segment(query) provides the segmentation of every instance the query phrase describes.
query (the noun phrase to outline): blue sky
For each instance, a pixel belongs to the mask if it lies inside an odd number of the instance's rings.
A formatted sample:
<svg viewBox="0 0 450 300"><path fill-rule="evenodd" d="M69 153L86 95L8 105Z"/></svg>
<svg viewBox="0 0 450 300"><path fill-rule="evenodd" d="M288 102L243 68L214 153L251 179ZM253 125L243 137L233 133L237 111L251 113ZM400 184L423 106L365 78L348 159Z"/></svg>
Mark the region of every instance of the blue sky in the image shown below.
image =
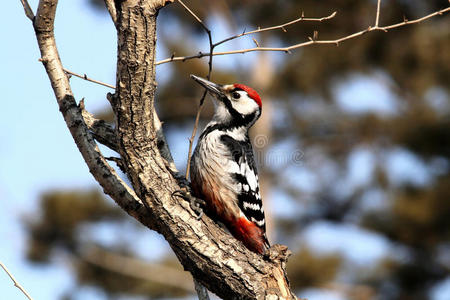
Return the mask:
<svg viewBox="0 0 450 300"><path fill-rule="evenodd" d="M2 20L9 26L1 26L0 30L1 36L8 42L0 48L1 61L2 117L0 121L0 137L2 141L0 148L0 203L2 210L0 221L0 259L35 299L57 299L61 292L71 285L71 280L65 268L30 265L24 261L23 256L25 240L24 232L20 220L30 218L36 210L38 194L51 188L71 188L96 186L75 146L59 111L42 64L38 60L40 56L31 22L25 17L20 1L7 1ZM66 67L108 82L114 82L115 72L115 51L114 32L111 24L104 21L108 16L94 15L92 10L83 5L85 1L62 1L57 10L56 36L61 56ZM106 89L95 85L87 85L80 81L72 80L74 90L77 97L88 97L87 103L93 111L104 106ZM0 289L4 299L25 299L19 290L13 287L10 280L3 271L0 271ZM35 8L38 1L30 1L31 6ZM62 14L65 19L62 23Z"/></svg>
<svg viewBox="0 0 450 300"><path fill-rule="evenodd" d="M2 115L0 122L0 202L1 207L0 226L0 259L35 299L57 299L73 282L64 266L64 257L58 258L60 263L49 267L28 264L23 257L25 238L21 220L31 218L36 211L38 194L49 189L89 187L97 186L75 146L59 111L44 68L38 60L40 56L32 26L24 14L20 1L7 1L3 22L9 26L0 26L1 37L8 42L0 48L1 65ZM114 84L116 47L114 29L106 14L97 14L86 6L87 1L61 1L57 10L56 37L61 57L65 67L75 72L82 73L102 81ZM320 251L322 245L326 245L329 250L341 252L350 260L364 264L380 258L391 249L389 244L378 236L351 226L336 227L324 222L312 226L305 232L304 239ZM398 102L384 87L386 78L379 74L372 78L358 76L337 84L338 105L341 109L357 113L372 111L388 115L395 113ZM429 180L426 167L411 154L400 149L393 149L388 155L388 166L395 180L417 181L422 184ZM354 184L363 184L371 174L373 166L373 153L363 148L355 150L348 162L349 178L344 179ZM85 96L87 109L96 112L106 105L105 95L110 89L72 78L72 87L77 100ZM23 295L13 286L5 273L0 270L0 288L3 299L24 299ZM300 178L314 179L306 166L299 164L288 170ZM184 168L187 148L174 148L175 160L180 168ZM188 131L182 130L168 137L172 145L189 136ZM433 295L436 300L445 299L440 297L450 285L448 280L434 290ZM91 289L85 289L80 299L103 299L101 295ZM325 294L317 290L308 290L309 300L325 299ZM97 228L106 244L113 238L110 231ZM280 208L279 214L288 213L291 208L283 195L278 194L281 203L286 203L286 207ZM241 55L235 59L241 64L252 62L253 55L247 55L244 60ZM227 31L226 25L219 22L217 36L226 35ZM296 146L289 142L280 148L283 153ZM225 57L215 60L220 65L230 65ZM327 292L327 299L342 299L337 295ZM413 173L421 175L410 178L411 168L419 171ZM35 9L37 1L30 1L31 6ZM361 100L356 105L354 100L356 96ZM341 243L343 238L349 243Z"/></svg>

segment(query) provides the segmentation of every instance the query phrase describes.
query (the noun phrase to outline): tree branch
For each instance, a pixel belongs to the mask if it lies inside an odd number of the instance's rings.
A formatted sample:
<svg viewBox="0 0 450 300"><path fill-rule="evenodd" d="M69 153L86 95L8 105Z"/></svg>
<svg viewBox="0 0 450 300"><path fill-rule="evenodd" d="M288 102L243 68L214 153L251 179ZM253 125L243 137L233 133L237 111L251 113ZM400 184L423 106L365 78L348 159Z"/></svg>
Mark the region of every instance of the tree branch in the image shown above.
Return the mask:
<svg viewBox="0 0 450 300"><path fill-rule="evenodd" d="M274 245L267 260L250 251L206 216L199 221L187 202L179 202L170 195L179 188L173 172L171 157L166 144L161 147L160 142L164 139L160 122L154 108L155 80L156 17L159 9L169 2L164 0L132 1L116 1L118 48L116 91L109 98L116 116L117 144L124 168L132 183L134 191L124 183L103 157L83 116L81 107L77 105L57 51L53 30L57 0L40 0L36 16L31 18L28 2L22 0L25 14L32 19L43 62L55 94L58 105L73 138L92 174L106 192L126 211L146 226L164 235L185 269L210 290L225 299L279 299L296 298L291 293L285 271L285 265L289 252L285 246ZM336 40L320 41L312 38L307 42L283 48L269 48L259 47L234 51L201 53L197 56L173 58L158 63L210 56L209 75L212 69L212 56L257 51L288 51L313 44L336 44L374 30L386 30L423 21L436 15L446 13L450 7L418 19L383 27L376 26ZM209 32L210 48L214 48Z"/></svg>
<svg viewBox="0 0 450 300"><path fill-rule="evenodd" d="M287 298L291 297L282 262L287 255L286 251L280 251L280 255L272 261L266 261L260 256L250 251L224 231L205 215L202 220L197 220L194 212L189 208L189 204L172 197L172 193L180 188L166 166L157 146L157 134L153 115L155 86L155 67L154 63L156 34L156 17L158 8L158 1L137 2L124 0L118 10L118 51L116 93L110 98L116 116L121 156L134 188L147 206L149 211L154 217L156 230L164 235L185 269L210 290L226 299L259 299L267 297L278 297Z"/></svg>
<svg viewBox="0 0 450 300"><path fill-rule="evenodd" d="M286 247L274 245L271 260L265 260L259 255L251 252L206 216L202 220L198 220L186 201L179 202L170 195L180 188L167 162L160 150L158 134L161 130L161 124L154 110L155 70L156 17L159 8L163 7L166 1L121 1L117 11L118 48L116 93L109 96L115 115L119 149L124 167L134 187L134 191L129 188L109 165L99 150L89 129L84 120L81 109L76 103L57 51L53 30L57 0L41 0L34 26L41 55L61 112L78 148L94 177L108 194L126 211L146 226L164 235L185 269L210 290L225 299L233 299L292 298L284 270L286 258L288 254Z"/></svg>
<svg viewBox="0 0 450 300"><path fill-rule="evenodd" d="M210 32L209 28L208 28L202 20L181 0L178 0L178 1L196 20L203 28L206 32Z"/></svg>
<svg viewBox="0 0 450 300"><path fill-rule="evenodd" d="M92 114L85 110L84 99L82 99L79 104L79 105L84 121L96 140L102 144L115 151L118 152L118 142L116 133L113 127L107 123L103 120L96 119Z"/></svg>
<svg viewBox="0 0 450 300"><path fill-rule="evenodd" d="M300 43L286 47L258 47L237 50L209 53L198 52L198 54L189 56L172 57L156 62L157 65L172 62L179 61L183 62L187 60L201 58L213 55L213 56L237 54L242 54L250 52L262 51L281 52L289 53L293 50L316 44L333 44L337 46L342 42L352 39L372 31L382 31L387 32L388 30L408 25L419 23L438 15L442 15L450 11L450 7L448 7L414 20L405 20L402 22L386 26L374 26L346 36L333 40L317 40L310 37L309 41ZM243 34L231 37L230 39L245 35ZM379 19L379 10L377 10L377 19ZM283 25L271 27L276 28ZM258 33L258 30L253 31Z"/></svg>
<svg viewBox="0 0 450 300"><path fill-rule="evenodd" d="M303 11L301 17L298 18L289 22L279 25L263 28L259 28L255 30L247 32L245 32L229 37L214 44L214 46L217 46L224 43L243 36L259 33L267 31L271 31L279 29L286 31L286 27L302 21L322 22L326 20L328 20L334 18L337 12L336 11L334 12L328 16L320 18L308 18L304 17Z"/></svg>
<svg viewBox="0 0 450 300"><path fill-rule="evenodd" d="M117 137L114 129L103 120L96 119L93 115L85 110L83 98L80 102L80 106L84 120L89 129L97 141L115 151L118 152ZM179 180L184 180L183 175L179 174L176 168L166 140L162 130L162 124L157 115L155 110L153 110L155 125L157 129L158 141L158 147L162 155L167 162L169 168L172 172ZM101 85L115 89L115 86L96 80L89 78L86 74L82 75L78 74L67 69L63 67L63 69L66 74L73 75L82 79ZM42 62L42 58L38 60ZM111 94L107 95L111 98Z"/></svg>
<svg viewBox="0 0 450 300"><path fill-rule="evenodd" d="M198 128L199 120L200 116L203 106L205 98L207 94L207 90L206 87L201 98L200 97L199 106L196 115L194 125L191 136L189 139L188 155L187 160L185 177L188 178L190 171L190 166L193 144ZM212 41L212 37L210 29L203 22L190 8L185 5L183 1L179 0L177 1L199 22L206 33L208 37L210 52L212 54L214 49L216 45ZM213 55L209 55L208 69L208 73L206 77L210 81L212 70L212 59ZM201 291L200 290L201 288L196 281L196 287L200 292L199 295L206 293Z"/></svg>
<svg viewBox="0 0 450 300"><path fill-rule="evenodd" d="M15 287L17 287L29 300L33 300L32 298L20 284L16 281L14 277L9 271L5 265L1 262L0 261L0 265L10 278L13 282Z"/></svg>
<svg viewBox="0 0 450 300"><path fill-rule="evenodd" d="M207 53L200 52L195 55L177 57L173 56L169 58L161 60L154 64L158 65L171 62L181 61L183 62L187 60L220 55L237 54L243 54L248 52L265 51L269 51L291 53L289 51L315 44L333 44L337 46L342 42L351 39L364 35L366 33L377 30L387 32L388 30L408 25L419 23L438 15L442 15L450 11L450 7L445 8L427 15L421 18L413 20L405 20L399 23L387 26L379 27L379 23L381 0L378 0L377 7L375 25L364 30L333 40L318 40L310 37L308 42L301 43L286 47L273 48L269 47L262 47L254 40L256 47L252 48L230 51L216 52L210 51ZM282 29L291 24L302 21L317 21L321 22L332 18L337 14L334 11L332 14L326 17L318 18L307 18L301 17L292 21L280 25L264 28L259 28L255 30L235 35L220 41L213 44L214 48L219 45L234 39L247 35L277 29ZM86 74L82 75L78 74L66 69L63 70L69 74L91 82L115 89L114 86L87 77ZM194 18L199 18L195 15L194 13ZM202 21L202 26L205 26ZM210 50L211 48L211 41L210 43Z"/></svg>
<svg viewBox="0 0 450 300"><path fill-rule="evenodd" d="M35 17L33 12L27 0L21 0L21 2L23 6L25 13L26 17L27 16L32 22L34 18Z"/></svg>
<svg viewBox="0 0 450 300"><path fill-rule="evenodd" d="M122 180L111 166L107 162L99 150L82 116L81 108L77 106L67 77L62 66L57 49L53 31L57 0L40 0L37 13L33 23L43 63L55 94L56 99L60 110L79 150L88 166L91 173L103 188L105 193L112 197L125 211L134 217L139 221L149 227L153 227L153 223L151 217L141 201L136 195L134 191Z"/></svg>
<svg viewBox="0 0 450 300"><path fill-rule="evenodd" d="M104 0L105 2L105 4L113 22L116 27L117 25L117 15L116 8L114 0Z"/></svg>
<svg viewBox="0 0 450 300"><path fill-rule="evenodd" d="M86 74L81 75L71 71L65 68L63 68L64 72L67 74L75 76L84 80L92 82L103 86L108 87L112 89L115 89L115 86L99 81L88 77Z"/></svg>
<svg viewBox="0 0 450 300"><path fill-rule="evenodd" d="M380 10L381 6L381 0L378 0L377 3L376 18L375 23L375 27L378 27L379 23Z"/></svg>

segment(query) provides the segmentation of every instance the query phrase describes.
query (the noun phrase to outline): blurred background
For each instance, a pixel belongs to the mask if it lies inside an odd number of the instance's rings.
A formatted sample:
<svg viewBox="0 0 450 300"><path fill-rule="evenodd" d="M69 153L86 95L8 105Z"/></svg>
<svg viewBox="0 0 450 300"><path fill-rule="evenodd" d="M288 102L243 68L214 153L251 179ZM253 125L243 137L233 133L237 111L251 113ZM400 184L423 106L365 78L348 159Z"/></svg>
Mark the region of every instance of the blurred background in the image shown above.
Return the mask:
<svg viewBox="0 0 450 300"><path fill-rule="evenodd" d="M271 242L288 245L293 253L287 267L292 287L298 296L312 300L419 299L450 300L450 18L446 15L385 33L375 32L335 46L327 45L302 48L292 53L253 53L214 57L212 80L221 83L239 82L254 87L263 98L263 115L252 133L263 192ZM144 228L106 197L88 172L59 112L45 71L38 61L39 53L32 27L25 15L19 1L6 1L0 34L3 38L0 87L2 91L0 127L0 260L35 299L194 299L192 279L182 268L161 236ZM245 30L281 24L299 17L303 11L306 17L324 17L337 10L336 18L322 23L302 22L286 28L254 36L261 46L285 46L305 41L317 29L319 39L334 39L366 28L375 22L376 0L282 1L193 0L185 2L209 25L215 42ZM68 69L114 85L115 79L116 33L102 1L98 0L60 1L56 21L56 37L63 64ZM188 78L190 73L207 76L207 58L157 66L158 91L157 106L177 167L185 171L189 138L202 89ZM209 51L207 38L201 27L175 2L159 13L157 59ZM394 0L382 2L380 25L387 25L419 17L448 6L447 0ZM71 81L76 99L85 98L87 109L108 121L113 120L105 95L113 90L72 77ZM0 269L1 299L25 299ZM217 51L254 47L251 35L220 46ZM211 116L211 104L208 99L201 120L201 129ZM106 156L117 155L103 148ZM35 10L38 1L29 1Z"/></svg>

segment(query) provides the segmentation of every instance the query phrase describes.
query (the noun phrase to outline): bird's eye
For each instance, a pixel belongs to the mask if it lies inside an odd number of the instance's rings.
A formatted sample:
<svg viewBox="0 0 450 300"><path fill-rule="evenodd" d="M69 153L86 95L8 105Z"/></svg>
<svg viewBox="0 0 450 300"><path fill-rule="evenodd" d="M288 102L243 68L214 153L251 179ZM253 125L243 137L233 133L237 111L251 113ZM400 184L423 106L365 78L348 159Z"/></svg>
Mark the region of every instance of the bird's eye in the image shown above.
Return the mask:
<svg viewBox="0 0 450 300"><path fill-rule="evenodd" d="M239 94L241 93L235 92L232 94L232 97L235 99L239 99L241 95Z"/></svg>

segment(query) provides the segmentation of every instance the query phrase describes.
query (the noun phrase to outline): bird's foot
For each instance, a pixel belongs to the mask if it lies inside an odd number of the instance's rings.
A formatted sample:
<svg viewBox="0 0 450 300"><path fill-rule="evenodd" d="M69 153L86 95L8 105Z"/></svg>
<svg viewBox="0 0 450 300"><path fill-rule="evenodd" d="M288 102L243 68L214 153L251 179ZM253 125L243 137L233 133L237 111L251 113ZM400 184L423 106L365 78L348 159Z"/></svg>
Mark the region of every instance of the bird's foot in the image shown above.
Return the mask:
<svg viewBox="0 0 450 300"><path fill-rule="evenodd" d="M202 199L196 197L191 194L190 189L189 187L183 187L186 189L178 190L172 193L172 196L177 196L187 201L189 201L190 207L195 213L198 221L203 215L203 208L206 204L206 202Z"/></svg>

